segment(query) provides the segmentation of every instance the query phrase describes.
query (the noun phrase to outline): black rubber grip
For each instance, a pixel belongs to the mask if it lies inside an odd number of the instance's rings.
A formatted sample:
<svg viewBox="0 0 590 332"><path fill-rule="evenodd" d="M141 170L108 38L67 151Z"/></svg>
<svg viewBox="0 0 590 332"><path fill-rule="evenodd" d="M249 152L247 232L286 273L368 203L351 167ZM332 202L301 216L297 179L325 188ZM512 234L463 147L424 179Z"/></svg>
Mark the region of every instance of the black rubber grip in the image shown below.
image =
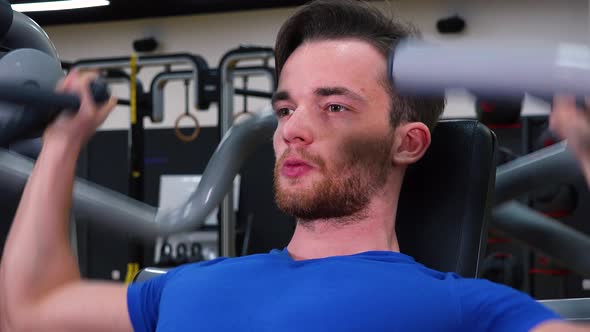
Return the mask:
<svg viewBox="0 0 590 332"><path fill-rule="evenodd" d="M41 134L44 129L55 117L61 110L76 111L80 108L80 99L77 95L69 94L62 94L47 90L42 90L30 85L18 85L7 82L0 82L0 102L27 106L24 110L16 105L13 109L10 105L0 109L2 113L0 117L0 146L5 146L19 139L26 138L35 137ZM104 79L98 79L90 83L90 90L95 102L99 105L110 99L110 92Z"/></svg>
<svg viewBox="0 0 590 332"><path fill-rule="evenodd" d="M78 110L80 106L80 100L77 95L69 94L61 94L51 91L41 90L31 86L17 85L0 81L0 101L31 106L37 108L48 108L48 110L59 109ZM110 91L104 79L98 79L90 83L90 91L96 104L101 104L109 100L110 96Z"/></svg>
<svg viewBox="0 0 590 332"><path fill-rule="evenodd" d="M94 81L90 83L90 90L94 100L96 104L101 104L107 102L110 98L111 94L106 81L102 78L99 78Z"/></svg>

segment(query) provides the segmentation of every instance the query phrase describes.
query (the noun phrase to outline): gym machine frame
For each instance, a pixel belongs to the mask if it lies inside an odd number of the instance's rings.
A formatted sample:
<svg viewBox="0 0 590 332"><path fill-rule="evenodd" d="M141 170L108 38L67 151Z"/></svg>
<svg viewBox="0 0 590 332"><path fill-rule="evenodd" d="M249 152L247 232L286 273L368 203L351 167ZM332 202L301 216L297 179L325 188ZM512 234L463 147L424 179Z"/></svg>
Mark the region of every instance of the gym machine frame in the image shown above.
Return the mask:
<svg viewBox="0 0 590 332"><path fill-rule="evenodd" d="M262 59L266 64L274 56L274 52L271 48L249 47L241 47L225 54L222 58L219 65L220 77L220 88L221 96L219 104L219 123L220 137L225 137L229 132L232 125L234 113L234 80L235 72L239 63L243 61L256 60ZM221 214L220 219L220 256L232 257L236 255L235 244L235 229L236 225L235 220L235 215L233 209L233 182L234 174L231 181L226 195L222 202L220 210ZM276 80L274 75L269 75L270 80L272 84L272 91L276 91ZM262 71L262 74L268 75L268 71Z"/></svg>

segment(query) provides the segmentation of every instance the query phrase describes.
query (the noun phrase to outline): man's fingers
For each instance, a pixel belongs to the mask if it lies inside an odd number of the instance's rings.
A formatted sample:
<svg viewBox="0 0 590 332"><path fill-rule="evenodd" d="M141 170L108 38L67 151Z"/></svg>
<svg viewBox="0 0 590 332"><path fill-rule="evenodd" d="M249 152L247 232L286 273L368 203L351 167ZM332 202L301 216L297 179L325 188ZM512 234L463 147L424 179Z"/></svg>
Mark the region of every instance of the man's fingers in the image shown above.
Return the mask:
<svg viewBox="0 0 590 332"><path fill-rule="evenodd" d="M549 124L550 130L561 138L565 138L564 135L566 133L566 129L564 128L568 123L568 118L571 118L571 114L576 113L576 106L575 97L567 95L558 95L554 97L553 105L553 109L550 115L549 120Z"/></svg>
<svg viewBox="0 0 590 332"><path fill-rule="evenodd" d="M103 104L99 109L100 115L101 120L102 120L106 119L112 110L116 107L117 103L117 98L113 96L111 96L107 103Z"/></svg>
<svg viewBox="0 0 590 332"><path fill-rule="evenodd" d="M561 112L570 110L576 108L576 104L575 97L568 95L556 95L554 99L554 111L555 111Z"/></svg>
<svg viewBox="0 0 590 332"><path fill-rule="evenodd" d="M84 72L78 76L76 80L73 84L73 88L74 92L80 96L81 100L81 105L80 107L82 111L90 110L95 111L97 106L90 91L90 83L98 78L98 73L94 72Z"/></svg>

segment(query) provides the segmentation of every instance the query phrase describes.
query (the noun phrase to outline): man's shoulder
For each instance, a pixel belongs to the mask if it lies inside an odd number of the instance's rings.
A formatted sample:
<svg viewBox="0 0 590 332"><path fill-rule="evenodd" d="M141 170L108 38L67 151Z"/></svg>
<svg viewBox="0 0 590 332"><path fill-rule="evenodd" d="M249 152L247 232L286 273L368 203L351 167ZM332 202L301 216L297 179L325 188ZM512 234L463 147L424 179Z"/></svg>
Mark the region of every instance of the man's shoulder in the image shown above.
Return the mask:
<svg viewBox="0 0 590 332"><path fill-rule="evenodd" d="M254 254L236 257L219 257L214 259L186 264L179 266L169 271L173 273L170 275L182 275L186 273L194 272L204 270L213 270L217 268L232 267L234 266L245 265L252 263L267 263L271 261L275 258L273 253L261 253L257 254Z"/></svg>

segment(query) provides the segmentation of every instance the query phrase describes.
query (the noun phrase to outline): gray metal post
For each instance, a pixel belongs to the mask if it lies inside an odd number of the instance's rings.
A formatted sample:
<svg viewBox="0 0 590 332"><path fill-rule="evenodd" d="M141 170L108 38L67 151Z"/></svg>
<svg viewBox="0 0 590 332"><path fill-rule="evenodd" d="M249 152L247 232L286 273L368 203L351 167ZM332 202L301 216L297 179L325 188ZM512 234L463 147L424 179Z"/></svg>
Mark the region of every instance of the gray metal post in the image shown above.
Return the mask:
<svg viewBox="0 0 590 332"><path fill-rule="evenodd" d="M240 61L264 59L268 59L274 56L272 50L262 50L253 52L238 52L228 54L222 61L219 68L220 72L220 85L221 93L219 119L220 132L222 137L228 132L231 126L234 112L234 90L233 77L232 73ZM233 178L232 183L226 196L221 205L220 232L220 255L227 257L232 257L236 255L235 242L235 221L233 207Z"/></svg>

